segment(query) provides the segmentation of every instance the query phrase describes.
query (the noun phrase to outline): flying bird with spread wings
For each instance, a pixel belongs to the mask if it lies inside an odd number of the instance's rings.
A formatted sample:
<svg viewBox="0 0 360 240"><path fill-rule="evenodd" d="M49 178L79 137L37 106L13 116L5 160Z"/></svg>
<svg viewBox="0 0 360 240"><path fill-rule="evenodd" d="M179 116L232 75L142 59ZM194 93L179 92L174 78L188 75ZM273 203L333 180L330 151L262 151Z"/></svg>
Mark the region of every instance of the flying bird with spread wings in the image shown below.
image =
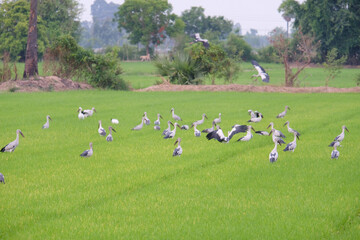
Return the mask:
<svg viewBox="0 0 360 240"><path fill-rule="evenodd" d="M208 49L210 45L209 44L208 40L207 39L203 39L201 38L199 33L195 33L194 36L195 40L193 41L196 42L202 42L203 46L207 49ZM193 42L191 43L190 44L194 43Z"/></svg>
<svg viewBox="0 0 360 240"><path fill-rule="evenodd" d="M252 64L258 72L258 74L256 75L251 76L257 78L257 77L261 77L261 78L263 82L267 82L268 83L270 79L269 75L266 72L258 63L257 61L253 60L251 62Z"/></svg>

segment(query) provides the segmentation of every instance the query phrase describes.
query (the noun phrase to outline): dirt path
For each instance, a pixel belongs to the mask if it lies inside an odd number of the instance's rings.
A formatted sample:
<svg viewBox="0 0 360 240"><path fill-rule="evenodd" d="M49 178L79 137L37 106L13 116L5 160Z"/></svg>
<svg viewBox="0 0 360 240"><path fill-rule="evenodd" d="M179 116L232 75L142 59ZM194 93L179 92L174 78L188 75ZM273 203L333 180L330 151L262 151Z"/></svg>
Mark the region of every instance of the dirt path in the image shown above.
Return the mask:
<svg viewBox="0 0 360 240"><path fill-rule="evenodd" d="M236 84L224 85L175 85L168 83L161 84L152 86L144 89L135 90L139 92L160 91L227 91L250 92L269 92L292 93L339 93L356 92L360 92L360 87L346 88L322 87L293 87L273 86L269 85L265 86L241 85Z"/></svg>

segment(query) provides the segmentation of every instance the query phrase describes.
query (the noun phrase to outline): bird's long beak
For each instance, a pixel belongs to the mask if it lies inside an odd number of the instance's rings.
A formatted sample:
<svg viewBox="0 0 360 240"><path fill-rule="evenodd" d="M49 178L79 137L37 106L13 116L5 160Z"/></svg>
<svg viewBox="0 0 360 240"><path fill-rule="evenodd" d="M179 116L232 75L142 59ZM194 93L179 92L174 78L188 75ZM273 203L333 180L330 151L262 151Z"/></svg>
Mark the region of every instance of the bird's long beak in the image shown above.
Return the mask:
<svg viewBox="0 0 360 240"><path fill-rule="evenodd" d="M290 110L290 107L287 108Z"/></svg>
<svg viewBox="0 0 360 240"><path fill-rule="evenodd" d="M178 142L178 141L177 139L174 144L175 146Z"/></svg>
<svg viewBox="0 0 360 240"><path fill-rule="evenodd" d="M286 123L282 126L286 126L288 122L284 122Z"/></svg>
<svg viewBox="0 0 360 240"><path fill-rule="evenodd" d="M255 133L255 130L252 126L251 128Z"/></svg>
<svg viewBox="0 0 360 240"><path fill-rule="evenodd" d="M94 112L96 112L96 109L94 107Z"/></svg>
<svg viewBox="0 0 360 240"><path fill-rule="evenodd" d="M171 122L169 123L173 126L175 125Z"/></svg>
<svg viewBox="0 0 360 240"><path fill-rule="evenodd" d="M348 131L347 127L344 128L349 132L349 129Z"/></svg>
<svg viewBox="0 0 360 240"><path fill-rule="evenodd" d="M273 131L270 131L269 135L270 137Z"/></svg>
<svg viewBox="0 0 360 240"><path fill-rule="evenodd" d="M22 137L26 138L25 137L21 131L20 130L20 134L22 135Z"/></svg>
<svg viewBox="0 0 360 240"><path fill-rule="evenodd" d="M300 139L298 135L297 134L296 136L299 141Z"/></svg>
<svg viewBox="0 0 360 240"><path fill-rule="evenodd" d="M268 129L271 125L270 123L267 128Z"/></svg>
<svg viewBox="0 0 360 240"><path fill-rule="evenodd" d="M204 115L207 120L209 118L205 115Z"/></svg>
<svg viewBox="0 0 360 240"><path fill-rule="evenodd" d="M79 112L80 112L80 108L76 111Z"/></svg>
<svg viewBox="0 0 360 240"><path fill-rule="evenodd" d="M49 118L52 122L52 119L49 115Z"/></svg>
<svg viewBox="0 0 360 240"><path fill-rule="evenodd" d="M164 118L160 115L159 115L162 120Z"/></svg>
<svg viewBox="0 0 360 240"><path fill-rule="evenodd" d="M261 118L264 118L262 114L261 113Z"/></svg>
<svg viewBox="0 0 360 240"><path fill-rule="evenodd" d="M111 127L111 129L115 132L117 131L115 129Z"/></svg>

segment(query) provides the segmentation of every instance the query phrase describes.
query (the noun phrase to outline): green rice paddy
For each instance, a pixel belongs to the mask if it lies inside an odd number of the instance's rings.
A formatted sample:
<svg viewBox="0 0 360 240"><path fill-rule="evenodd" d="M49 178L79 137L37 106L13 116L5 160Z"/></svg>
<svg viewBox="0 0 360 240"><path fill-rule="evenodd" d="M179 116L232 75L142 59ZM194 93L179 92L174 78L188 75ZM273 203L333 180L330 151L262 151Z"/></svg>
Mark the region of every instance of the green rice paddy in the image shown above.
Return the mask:
<svg viewBox="0 0 360 240"><path fill-rule="evenodd" d="M21 129L26 138L20 137L20 144L14 153L0 153L0 172L5 175L6 184L0 184L0 239L360 239L360 152L359 143L360 95L355 93L341 94L296 94L217 92L129 92L92 90L82 91L31 93L0 93L0 148L14 140L16 129ZM166 126L166 121L171 119L171 107L185 120L180 124L190 124L206 113L210 119L197 128L201 130L211 126L211 120L222 114L221 126L225 133L235 124L245 124L249 117L247 109L259 110L264 116L263 121L252 125L257 130L265 130L270 121L287 136L286 143L294 140L283 125L286 120L290 121L290 126L301 133L295 152L283 152L284 145L278 148L279 160L271 165L268 156L274 145L270 137L255 135L250 142L236 142L243 134L238 134L227 144L207 140L204 134L198 139L193 134L193 130L177 131L176 136L182 138L183 154L179 157L172 157L175 139L163 140L160 132L153 130L153 123L136 132L129 129L140 123L142 115L146 110L152 123L160 112L164 118L161 124L163 130ZM114 141L109 143L97 133L98 120L102 120L105 129L111 125L110 118L118 118L121 124L112 126L118 131L113 133ZM349 129L339 149L340 156L337 161L330 158L331 150L328 145L341 131L342 124ZM96 108L97 114L84 120L79 120L76 112L79 106L85 109ZM89 141L94 143L94 156L81 159L80 154L89 147ZM283 111L286 104L291 108L284 119L274 118L278 113ZM49 129L41 129L48 113L52 118Z"/></svg>

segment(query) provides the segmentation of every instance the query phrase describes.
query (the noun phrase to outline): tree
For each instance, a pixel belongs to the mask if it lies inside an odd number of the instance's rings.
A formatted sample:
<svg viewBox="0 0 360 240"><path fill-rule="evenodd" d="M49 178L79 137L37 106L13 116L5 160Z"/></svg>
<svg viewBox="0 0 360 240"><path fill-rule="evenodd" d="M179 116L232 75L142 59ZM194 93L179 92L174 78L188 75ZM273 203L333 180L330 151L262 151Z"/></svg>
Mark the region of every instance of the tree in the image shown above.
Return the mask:
<svg viewBox="0 0 360 240"><path fill-rule="evenodd" d="M285 85L289 87L293 87L297 79L299 74L310 64L313 57L315 57L317 48L319 43L314 42L314 37L308 35L304 35L300 30L294 41L298 43L295 51L292 51L291 46L291 39L286 38L284 34L274 35L270 38L270 42L274 48L284 65L285 69ZM296 64L297 69L294 73L291 65L291 60Z"/></svg>
<svg viewBox="0 0 360 240"><path fill-rule="evenodd" d="M326 1L310 0L305 1L301 4L294 0L285 0L280 6L278 10L284 14L293 16L295 19L294 25L296 29L302 27L301 31L305 34L313 34L316 41L320 41L319 54L321 61L325 61L328 51L334 48L338 49L340 56L348 55L348 62L353 64L360 63L360 9L360 4L358 0L328 0Z"/></svg>
<svg viewBox="0 0 360 240"><path fill-rule="evenodd" d="M38 14L42 19L46 28L46 35L48 40L50 44L59 36L68 34L72 36L77 40L79 40L81 31L80 20L79 21L81 10L79 4L77 0L38 0Z"/></svg>
<svg viewBox="0 0 360 240"><path fill-rule="evenodd" d="M328 72L328 75L325 82L325 84L327 87L330 80L335 78L338 74L340 74L342 67L343 69L343 64L344 64L347 58L347 56L343 56L339 58L338 57L338 51L335 47L328 52L328 53L326 57L326 62L324 63L323 64L324 67L326 72Z"/></svg>
<svg viewBox="0 0 360 240"><path fill-rule="evenodd" d="M250 61L252 57L251 52L252 51L251 46L242 38L244 37L234 34L230 34L226 42L225 47L225 52L226 50L228 56L234 59L238 60L242 59L246 61Z"/></svg>
<svg viewBox="0 0 360 240"><path fill-rule="evenodd" d="M30 12L29 23L28 36L26 52L25 59L25 68L23 76L25 78L29 78L27 77L38 75L38 62L37 47L38 49L37 42L37 0L31 0L30 5Z"/></svg>
<svg viewBox="0 0 360 240"><path fill-rule="evenodd" d="M115 15L119 29L124 28L129 34L129 39L132 44L142 43L146 48L146 53L149 54L149 48L151 44L161 44L167 36L167 29L175 28L176 21L176 15L171 13L172 7L167 0L127 0L119 7L119 11Z"/></svg>
<svg viewBox="0 0 360 240"><path fill-rule="evenodd" d="M20 0L16 1L4 0L0 5L0 55L5 52L8 52L10 55L11 61L19 60L21 61L25 61L25 56L27 41L27 32L29 25L30 5L27 0ZM37 20L38 22L37 26L38 28L38 54L41 56L43 53L48 42L45 35L46 29L40 16Z"/></svg>
<svg viewBox="0 0 360 240"><path fill-rule="evenodd" d="M205 16L204 12L204 8L200 7L193 7L189 10L186 10L182 13L181 18L185 24L185 34L192 35L196 33L211 35L207 32L213 32L212 36L213 35L218 37L217 38L221 40L226 39L229 34L232 30L233 26L233 21L227 20L222 16L215 17Z"/></svg>

